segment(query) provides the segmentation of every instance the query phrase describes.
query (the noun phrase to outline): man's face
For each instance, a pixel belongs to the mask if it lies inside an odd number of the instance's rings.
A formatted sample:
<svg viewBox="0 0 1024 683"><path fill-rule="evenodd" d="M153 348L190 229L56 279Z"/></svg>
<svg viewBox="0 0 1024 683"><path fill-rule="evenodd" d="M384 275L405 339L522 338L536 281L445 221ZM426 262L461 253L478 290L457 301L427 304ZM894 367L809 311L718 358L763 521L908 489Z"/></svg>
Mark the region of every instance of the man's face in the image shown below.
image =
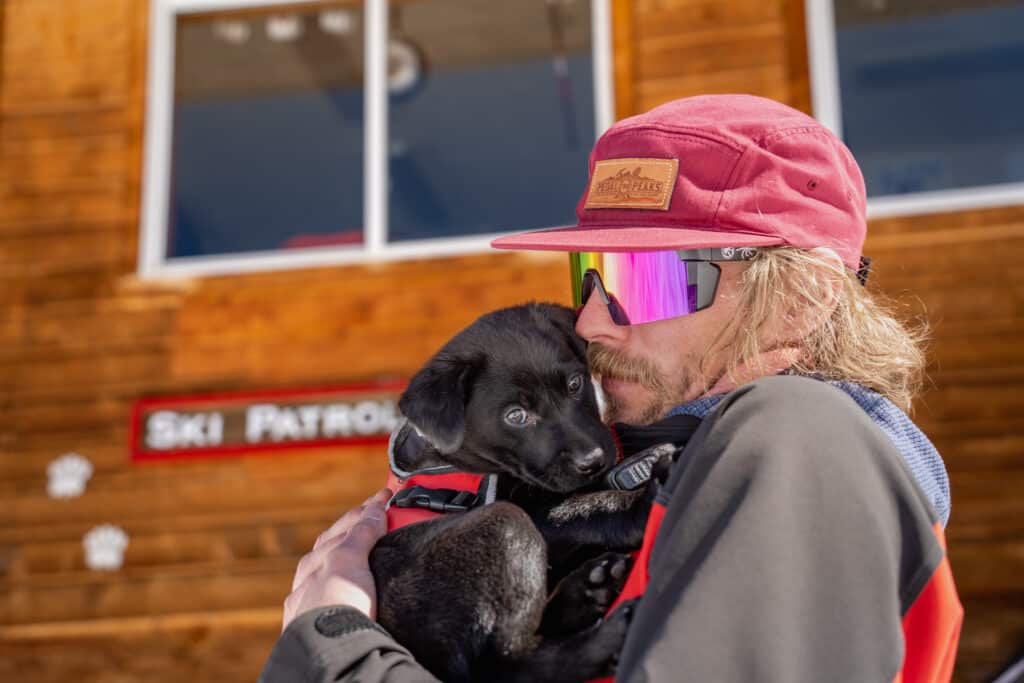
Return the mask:
<svg viewBox="0 0 1024 683"><path fill-rule="evenodd" d="M743 263L722 262L720 279L714 303L702 311L666 320L639 325L619 326L612 321L606 306L598 296L591 296L579 315L576 326L577 333L589 342L588 353L592 372L601 376L603 389L609 402L608 421L640 425L655 422L677 405L700 396L718 380L724 371L725 359L719 336L737 312L740 277L748 265Z"/></svg>

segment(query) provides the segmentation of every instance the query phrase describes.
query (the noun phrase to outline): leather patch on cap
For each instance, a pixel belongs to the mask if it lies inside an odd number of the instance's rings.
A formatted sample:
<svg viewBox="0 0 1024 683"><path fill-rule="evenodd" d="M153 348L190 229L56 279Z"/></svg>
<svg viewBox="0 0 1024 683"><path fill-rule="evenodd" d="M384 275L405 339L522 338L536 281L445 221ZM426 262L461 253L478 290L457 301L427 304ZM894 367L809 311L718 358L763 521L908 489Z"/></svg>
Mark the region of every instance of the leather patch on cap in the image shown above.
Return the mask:
<svg viewBox="0 0 1024 683"><path fill-rule="evenodd" d="M668 210L678 171L678 160L657 158L627 158L602 160L595 163L584 209L597 209L601 208L624 209Z"/></svg>

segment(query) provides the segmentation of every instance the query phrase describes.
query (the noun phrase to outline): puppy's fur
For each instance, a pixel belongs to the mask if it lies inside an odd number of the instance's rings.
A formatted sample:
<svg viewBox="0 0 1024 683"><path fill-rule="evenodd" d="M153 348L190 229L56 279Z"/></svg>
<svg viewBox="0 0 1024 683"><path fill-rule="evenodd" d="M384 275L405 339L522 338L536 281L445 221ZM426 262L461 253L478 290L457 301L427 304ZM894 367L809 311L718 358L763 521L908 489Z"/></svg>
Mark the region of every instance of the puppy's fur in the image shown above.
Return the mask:
<svg viewBox="0 0 1024 683"><path fill-rule="evenodd" d="M586 363L584 342L574 334L575 315L570 309L548 304L528 304L485 315L446 344L411 381L399 404L409 423L395 438L393 452L397 464L408 472L443 464L476 473L499 473L498 503L404 527L382 538L371 555L371 567L378 585L378 620L429 669L444 681L503 680L579 682L611 673L628 624L627 608L594 625L620 590L626 571L626 556L604 550L626 550L639 546L653 496L650 490L633 493L602 490L602 476L615 463L616 449L610 430L603 425Z"/></svg>

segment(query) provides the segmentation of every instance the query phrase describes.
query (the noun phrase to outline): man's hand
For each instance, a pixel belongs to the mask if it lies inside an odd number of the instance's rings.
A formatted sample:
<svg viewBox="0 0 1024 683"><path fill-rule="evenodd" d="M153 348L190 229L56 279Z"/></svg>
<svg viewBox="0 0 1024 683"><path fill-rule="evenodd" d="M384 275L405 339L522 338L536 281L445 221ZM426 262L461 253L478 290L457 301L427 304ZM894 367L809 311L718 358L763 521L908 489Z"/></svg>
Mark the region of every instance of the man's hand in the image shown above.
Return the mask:
<svg viewBox="0 0 1024 683"><path fill-rule="evenodd" d="M386 533L385 504L392 494L386 487L367 500L361 507L348 511L317 539L311 552L300 559L293 582L292 592L285 601L282 631L297 616L311 609L332 605L343 605L356 608L371 618L375 618L376 608L375 583L368 564L368 556L378 539Z"/></svg>

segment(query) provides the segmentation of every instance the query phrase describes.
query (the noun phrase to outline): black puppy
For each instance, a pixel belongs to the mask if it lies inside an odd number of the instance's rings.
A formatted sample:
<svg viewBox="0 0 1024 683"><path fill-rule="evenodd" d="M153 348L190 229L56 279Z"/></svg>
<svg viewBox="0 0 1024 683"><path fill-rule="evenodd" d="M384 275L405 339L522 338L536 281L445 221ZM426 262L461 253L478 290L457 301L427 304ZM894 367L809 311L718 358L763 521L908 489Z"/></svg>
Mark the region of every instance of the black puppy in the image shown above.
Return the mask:
<svg viewBox="0 0 1024 683"><path fill-rule="evenodd" d="M610 431L603 423L586 363L585 344L574 332L575 315L570 309L550 304L530 304L486 314L447 343L412 380L398 403L408 422L395 436L391 452L397 466L409 472L447 464L471 473L498 473L498 502L400 528L381 539L370 557L378 591L378 620L429 669L444 681L494 680L574 682L611 674L628 625L629 609L621 609L596 624L620 590L627 570L628 555L606 550L627 550L639 546L652 497L650 491L626 492L603 490L602 477L616 461L616 447Z"/></svg>

